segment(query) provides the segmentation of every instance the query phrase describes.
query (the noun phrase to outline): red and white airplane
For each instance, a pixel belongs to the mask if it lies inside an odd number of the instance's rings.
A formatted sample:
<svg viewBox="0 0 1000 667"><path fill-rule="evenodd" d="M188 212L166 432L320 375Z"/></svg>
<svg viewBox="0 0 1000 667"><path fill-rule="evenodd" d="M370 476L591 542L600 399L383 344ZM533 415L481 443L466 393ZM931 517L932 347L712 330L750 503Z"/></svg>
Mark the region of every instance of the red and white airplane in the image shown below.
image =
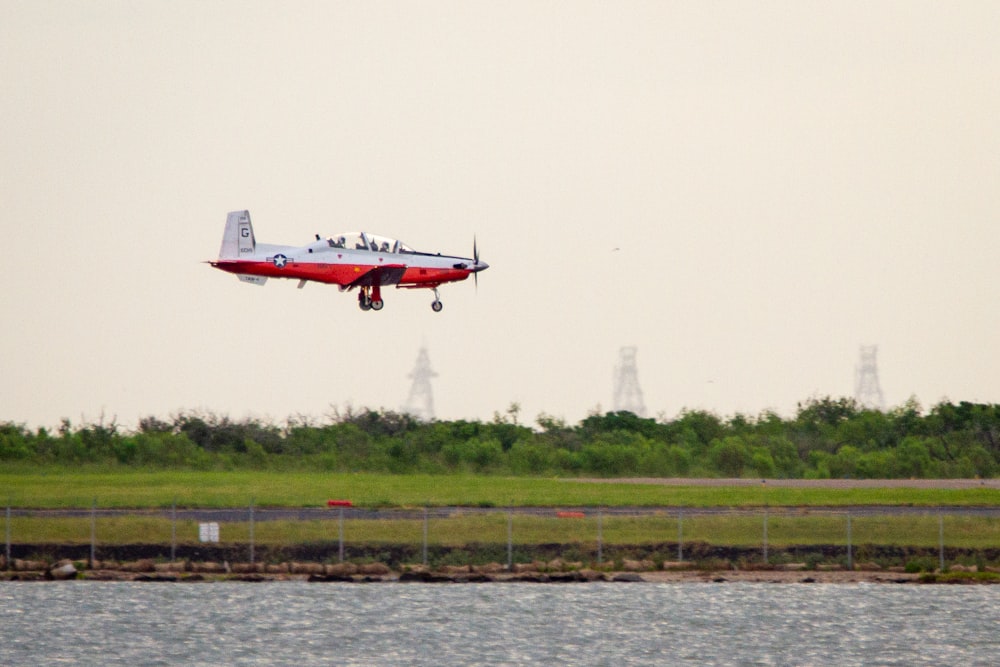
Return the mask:
<svg viewBox="0 0 1000 667"><path fill-rule="evenodd" d="M263 244L256 242L248 210L229 212L218 259L209 263L214 267L235 274L242 281L262 286L268 278L299 279L299 289L308 281L339 285L341 292L359 288L358 303L362 310L381 310L384 304L381 293L382 286L394 285L398 288L433 288L435 298L430 307L436 312L442 309L437 287L445 283L460 281L489 267L480 260L474 240L473 258L418 252L397 240L362 232L343 233L323 240L318 233L315 242L299 247Z"/></svg>

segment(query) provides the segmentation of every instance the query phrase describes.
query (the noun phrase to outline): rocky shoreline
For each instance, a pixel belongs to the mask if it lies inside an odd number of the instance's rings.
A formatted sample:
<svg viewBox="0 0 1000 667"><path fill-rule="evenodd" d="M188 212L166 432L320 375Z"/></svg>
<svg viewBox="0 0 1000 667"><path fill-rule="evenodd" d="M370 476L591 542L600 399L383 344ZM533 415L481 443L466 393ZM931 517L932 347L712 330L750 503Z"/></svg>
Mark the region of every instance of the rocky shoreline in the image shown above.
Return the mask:
<svg viewBox="0 0 1000 667"><path fill-rule="evenodd" d="M161 563L148 560L123 563L96 562L89 568L86 563L64 560L54 563L16 559L10 563L0 562L0 581L66 581L202 582L223 581L263 582L294 581L358 583L408 582L419 583L720 583L830 584L1000 583L1000 569L987 567L981 574L975 566L954 565L945 573L907 572L900 568L883 569L872 563L862 564L851 570L830 566L808 569L804 562L747 569L699 569L687 562L626 561L617 569L595 569L559 560L547 562L518 563L510 570L498 563L462 566L448 565L432 568L422 565L404 565L396 571L381 563L271 563L185 562Z"/></svg>
<svg viewBox="0 0 1000 667"><path fill-rule="evenodd" d="M341 560L356 563L381 563L400 573L413 563L472 565L513 562L517 566L545 563L578 562L598 570L626 569L626 562L654 563L648 569L676 569L671 558L680 558L677 542L605 545L602 553L598 554L594 545L554 543L514 544L510 554L506 543L469 543L458 545L430 545L423 551L419 543L347 543L341 548L335 540L284 545L235 543L221 544L181 543L172 548L170 544L151 543L100 544L94 546L84 543L12 543L10 551L11 559L52 563L64 560L89 563L91 559L104 563L246 563L253 560L256 564L333 564ZM753 570L807 564L807 570L844 567L849 563L862 570L898 568L916 564L920 570L932 570L943 557L946 564L977 564L981 567L1000 565L1000 547L982 548L938 547L856 544L851 555L845 545L823 544L783 546L771 545L768 551L768 565L763 564L761 547L711 544L694 541L683 544L683 559L688 570ZM0 570L6 570L3 553L0 549Z"/></svg>

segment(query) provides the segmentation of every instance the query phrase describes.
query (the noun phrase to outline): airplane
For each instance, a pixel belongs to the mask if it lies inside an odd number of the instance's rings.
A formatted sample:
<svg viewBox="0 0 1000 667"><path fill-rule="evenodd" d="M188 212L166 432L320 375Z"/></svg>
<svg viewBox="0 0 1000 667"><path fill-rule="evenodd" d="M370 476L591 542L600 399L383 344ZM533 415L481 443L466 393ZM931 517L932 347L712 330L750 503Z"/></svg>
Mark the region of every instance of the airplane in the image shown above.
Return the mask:
<svg viewBox="0 0 1000 667"><path fill-rule="evenodd" d="M317 234L314 242L301 246L270 245L256 242L248 210L228 212L218 260L208 262L214 267L236 275L241 281L263 286L269 278L298 279L300 289L309 281L338 285L341 292L358 288L358 303L362 311L380 311L384 305L381 292L383 286L394 285L398 288L426 288L434 291L433 311L440 312L443 308L437 288L442 284L464 280L472 273L478 284L478 273L488 268L488 264L480 260L474 238L473 258L419 252L395 239L363 232L350 232L323 239Z"/></svg>

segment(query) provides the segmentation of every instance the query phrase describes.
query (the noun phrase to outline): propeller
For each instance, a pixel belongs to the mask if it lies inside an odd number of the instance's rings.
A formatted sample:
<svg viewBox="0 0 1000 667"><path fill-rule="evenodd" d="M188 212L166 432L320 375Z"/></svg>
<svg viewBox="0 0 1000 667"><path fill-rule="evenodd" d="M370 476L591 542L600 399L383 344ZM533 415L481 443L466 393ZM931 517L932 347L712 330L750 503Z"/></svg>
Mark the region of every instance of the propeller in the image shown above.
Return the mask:
<svg viewBox="0 0 1000 667"><path fill-rule="evenodd" d="M473 265L470 267L467 262L459 262L454 264L452 268L459 270L467 270L474 274L474 281L476 290L478 293L478 272L489 268L488 264L480 261L479 256L477 240L474 234L473 247Z"/></svg>

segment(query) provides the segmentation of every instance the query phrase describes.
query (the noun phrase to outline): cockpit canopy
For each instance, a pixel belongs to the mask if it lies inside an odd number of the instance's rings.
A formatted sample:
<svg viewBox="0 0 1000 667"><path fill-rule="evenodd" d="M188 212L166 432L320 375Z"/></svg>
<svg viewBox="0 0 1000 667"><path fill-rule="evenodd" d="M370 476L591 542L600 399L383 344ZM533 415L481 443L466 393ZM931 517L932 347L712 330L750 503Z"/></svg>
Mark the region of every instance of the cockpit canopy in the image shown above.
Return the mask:
<svg viewBox="0 0 1000 667"><path fill-rule="evenodd" d="M328 238L327 242L330 248L342 248L354 250L364 250L383 253L415 253L413 249L400 241L386 237L360 232L347 232Z"/></svg>

